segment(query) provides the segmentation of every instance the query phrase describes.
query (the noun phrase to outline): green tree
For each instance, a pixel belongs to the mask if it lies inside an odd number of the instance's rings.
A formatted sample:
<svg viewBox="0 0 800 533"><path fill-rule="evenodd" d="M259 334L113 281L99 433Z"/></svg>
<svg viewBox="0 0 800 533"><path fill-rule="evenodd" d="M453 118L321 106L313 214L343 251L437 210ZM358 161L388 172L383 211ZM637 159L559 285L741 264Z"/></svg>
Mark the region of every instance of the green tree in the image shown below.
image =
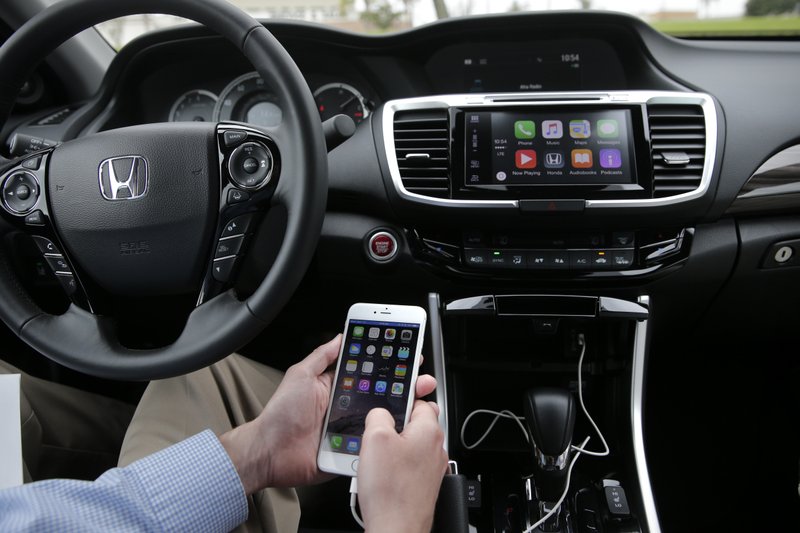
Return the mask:
<svg viewBox="0 0 800 533"><path fill-rule="evenodd" d="M746 4L745 13L748 16L757 16L778 15L790 13L796 13L800 12L800 2L797 0L748 0Z"/></svg>
<svg viewBox="0 0 800 533"><path fill-rule="evenodd" d="M381 31L385 32L403 15L403 11L395 11L392 3L388 0L380 0L377 2L366 2L365 10L361 14L361 19L367 23L372 25Z"/></svg>
<svg viewBox="0 0 800 533"><path fill-rule="evenodd" d="M581 9L582 9L586 10L591 9L591 0L578 0L580 1Z"/></svg>

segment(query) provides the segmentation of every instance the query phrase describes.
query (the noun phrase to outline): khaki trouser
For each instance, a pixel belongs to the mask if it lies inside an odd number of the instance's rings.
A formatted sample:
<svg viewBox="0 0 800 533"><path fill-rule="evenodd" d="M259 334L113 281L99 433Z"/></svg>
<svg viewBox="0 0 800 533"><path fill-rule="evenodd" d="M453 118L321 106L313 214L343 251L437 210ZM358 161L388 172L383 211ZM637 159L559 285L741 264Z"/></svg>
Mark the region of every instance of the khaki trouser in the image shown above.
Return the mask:
<svg viewBox="0 0 800 533"><path fill-rule="evenodd" d="M0 361L0 373L21 374L21 395L20 399L24 482L56 478L94 479L106 470L115 466L123 437L135 407L126 403L34 377L24 373L7 363Z"/></svg>
<svg viewBox="0 0 800 533"><path fill-rule="evenodd" d="M262 410L275 391L283 376L281 372L235 354L211 366L183 376L151 382L145 391L126 434L119 459L119 465L123 466L209 428L218 435L255 418ZM249 519L237 531L297 532L300 515L300 509L295 489L267 489L248 498L249 506Z"/></svg>

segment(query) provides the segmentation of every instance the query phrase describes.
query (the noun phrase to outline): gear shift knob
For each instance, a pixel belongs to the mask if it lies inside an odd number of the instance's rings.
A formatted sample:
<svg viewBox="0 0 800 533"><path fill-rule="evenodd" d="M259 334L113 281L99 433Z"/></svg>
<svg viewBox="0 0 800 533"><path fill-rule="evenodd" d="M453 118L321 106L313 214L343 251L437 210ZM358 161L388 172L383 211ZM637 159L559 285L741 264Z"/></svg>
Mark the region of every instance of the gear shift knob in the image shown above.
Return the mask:
<svg viewBox="0 0 800 533"><path fill-rule="evenodd" d="M544 470L561 470L566 467L569 449L572 439L576 413L575 403L572 394L567 390L555 388L538 388L525 391L524 413L528 429L534 441L534 451L537 461L537 466Z"/></svg>

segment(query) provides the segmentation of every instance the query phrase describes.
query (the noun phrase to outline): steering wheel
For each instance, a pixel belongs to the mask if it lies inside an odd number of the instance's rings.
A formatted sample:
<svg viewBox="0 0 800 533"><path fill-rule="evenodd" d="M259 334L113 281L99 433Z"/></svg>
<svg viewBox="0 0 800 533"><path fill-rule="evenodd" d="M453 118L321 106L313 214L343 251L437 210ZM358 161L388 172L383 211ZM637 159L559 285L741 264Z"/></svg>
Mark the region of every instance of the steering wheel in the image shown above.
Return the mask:
<svg viewBox="0 0 800 533"><path fill-rule="evenodd" d="M65 313L56 315L41 310L23 287L6 257L0 254L0 317L23 341L52 360L82 372L114 379L139 380L168 377L209 365L241 347L270 323L298 286L314 252L323 221L327 194L327 157L321 124L310 90L295 63L271 33L251 17L223 0L63 0L34 16L0 47L0 128L6 121L22 84L51 50L78 32L112 18L141 13L163 13L187 18L205 25L233 43L271 85L284 110L282 124L268 129L234 123L166 123L126 127L79 138L6 163L0 171L0 213L19 229L31 234L72 301ZM135 349L124 346L114 320L103 314L102 301L115 297L168 295L179 293L197 293L197 301L176 341L157 348ZM279 206L285 211L285 223L277 233L281 243L272 267L251 295L242 301L232 286L251 233L266 209Z"/></svg>

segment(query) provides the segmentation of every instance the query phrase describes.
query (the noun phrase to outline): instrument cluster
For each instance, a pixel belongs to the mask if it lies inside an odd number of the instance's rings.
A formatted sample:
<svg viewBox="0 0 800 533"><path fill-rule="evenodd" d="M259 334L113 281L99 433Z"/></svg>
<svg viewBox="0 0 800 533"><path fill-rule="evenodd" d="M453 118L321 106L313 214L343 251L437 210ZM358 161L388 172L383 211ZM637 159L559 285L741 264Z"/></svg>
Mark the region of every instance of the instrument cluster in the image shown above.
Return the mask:
<svg viewBox="0 0 800 533"><path fill-rule="evenodd" d="M257 72L249 72L234 79L218 94L203 88L192 89L180 95L172 104L169 114L169 122L194 121L238 121L264 127L275 127L282 123L284 111L275 93ZM349 115L357 125L369 116L374 104L367 99L360 90L350 84L336 81L317 86L313 93L322 122L338 114Z"/></svg>

